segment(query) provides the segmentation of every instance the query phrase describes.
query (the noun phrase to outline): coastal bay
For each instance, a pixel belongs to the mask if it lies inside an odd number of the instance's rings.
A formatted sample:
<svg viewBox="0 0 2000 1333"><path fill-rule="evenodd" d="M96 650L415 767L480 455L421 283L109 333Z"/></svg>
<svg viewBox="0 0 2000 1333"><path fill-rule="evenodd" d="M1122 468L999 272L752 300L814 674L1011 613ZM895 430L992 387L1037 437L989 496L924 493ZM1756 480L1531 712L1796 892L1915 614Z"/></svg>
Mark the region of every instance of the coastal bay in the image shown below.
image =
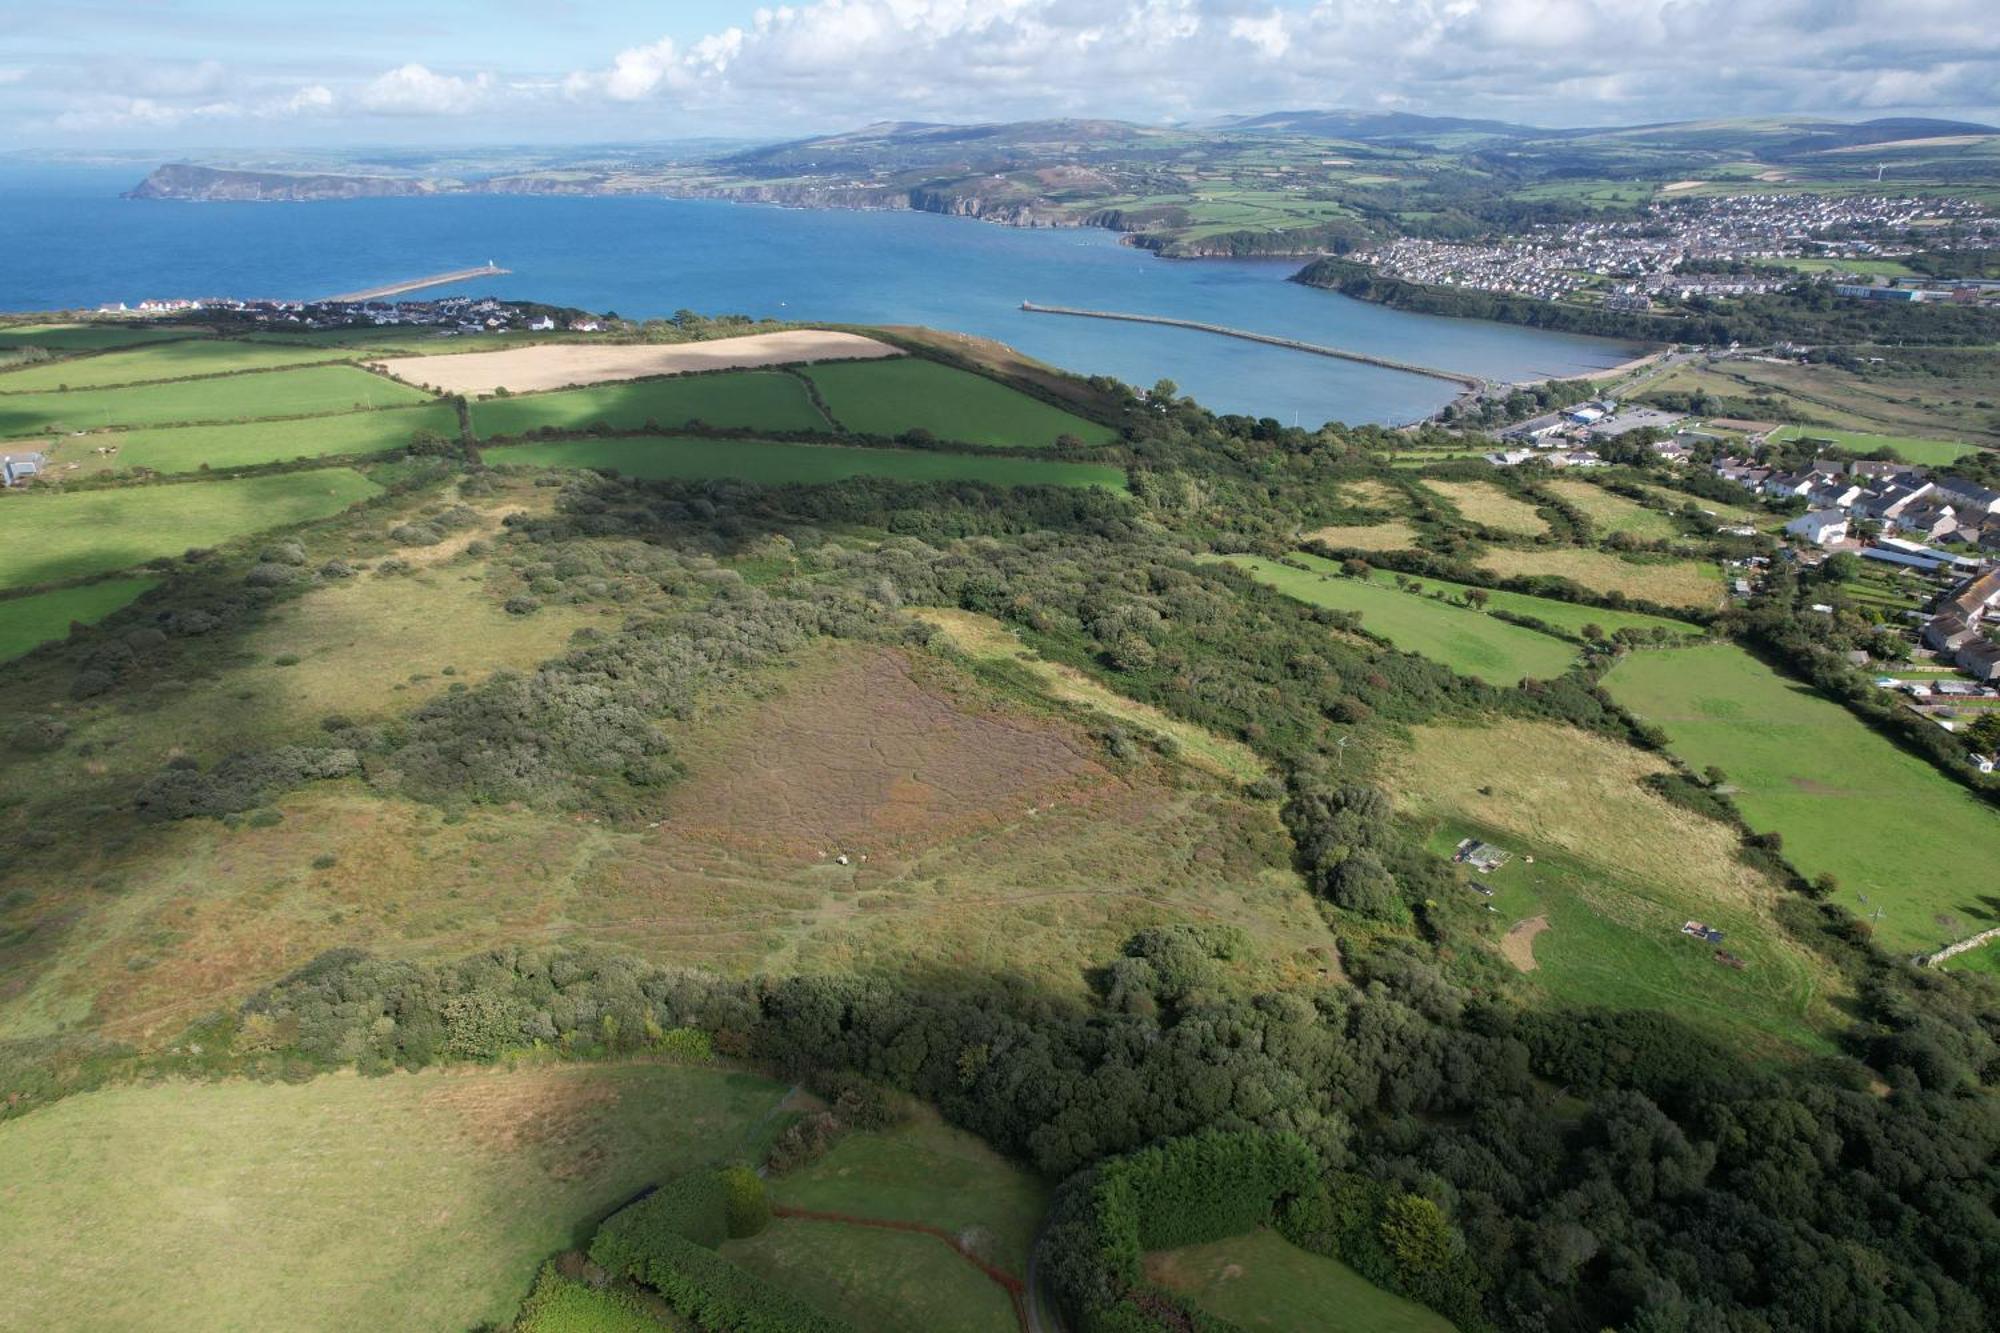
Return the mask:
<svg viewBox="0 0 2000 1333"><path fill-rule="evenodd" d="M1163 375L1216 411L1256 413L1309 425L1331 420L1398 424L1428 415L1454 394L1447 382L1184 329L1070 320L1021 310L1022 301L1114 308L1248 328L1273 335L1508 381L1574 375L1627 360L1630 343L1395 311L1289 282L1298 260L1164 260L1131 247L1103 229L1024 229L925 213L787 209L704 200L473 195L270 204L121 200L133 168L121 167L16 166L0 169L0 233L37 262L0 273L0 310L70 308L162 297L236 296L308 298L492 260L512 271L424 293L474 292L652 317L686 309L808 320L916 323L992 337L1067 369L1150 385Z"/></svg>

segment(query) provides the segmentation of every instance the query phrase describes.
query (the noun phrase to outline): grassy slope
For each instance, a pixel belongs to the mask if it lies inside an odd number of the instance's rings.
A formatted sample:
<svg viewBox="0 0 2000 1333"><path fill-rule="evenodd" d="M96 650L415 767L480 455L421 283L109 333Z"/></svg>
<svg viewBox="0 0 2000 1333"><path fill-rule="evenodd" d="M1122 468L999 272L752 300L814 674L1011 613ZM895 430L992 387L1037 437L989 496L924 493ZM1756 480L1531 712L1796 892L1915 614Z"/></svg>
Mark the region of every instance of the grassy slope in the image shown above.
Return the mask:
<svg viewBox="0 0 2000 1333"><path fill-rule="evenodd" d="M1249 1235L1148 1255L1145 1266L1149 1278L1185 1296L1204 1310L1250 1330L1269 1330L1273 1333L1451 1333L1452 1325L1435 1312L1370 1284L1345 1264L1296 1248L1271 1231L1260 1230Z"/></svg>
<svg viewBox="0 0 2000 1333"><path fill-rule="evenodd" d="M1563 674L1576 659L1576 649L1563 641L1477 612L1399 591L1393 587L1329 574L1304 572L1262 557L1233 555L1227 559L1282 592L1308 604L1361 613L1363 628L1387 639L1398 648L1432 658L1460 672L1504 686L1525 677L1547 679Z"/></svg>
<svg viewBox="0 0 2000 1333"><path fill-rule="evenodd" d="M850 1134L823 1159L773 1181L773 1200L792 1207L933 1226L966 1240L983 1258L1017 1277L1022 1276L1048 1199L1048 1186L1014 1166L970 1135L946 1126L927 1110L910 1122L887 1132ZM724 1255L867 1329L1006 1331L1015 1325L1006 1293L938 1238L812 1220L780 1220L758 1238L726 1244Z"/></svg>
<svg viewBox="0 0 2000 1333"><path fill-rule="evenodd" d="M1434 850L1447 855L1460 838L1477 835L1517 854L1497 871L1474 876L1494 888L1493 937L1520 921L1543 917L1550 925L1533 943L1533 981L1555 999L1570 1004L1665 1009L1728 1040L1774 1050L1780 1042L1818 1050L1830 975L1784 933L1771 915L1780 889L1739 863L1734 830L1671 804L1641 785L1647 776L1668 770L1664 761L1626 745L1554 724L1511 721L1482 726L1430 726L1413 729L1410 745L1384 764L1400 809L1425 823ZM1743 970L1728 968L1678 928L1691 917L1725 930L1724 947L1748 963Z"/></svg>
<svg viewBox="0 0 2000 1333"><path fill-rule="evenodd" d="M1496 531L1526 536L1537 536L1548 532L1548 524L1532 504L1491 483L1426 480L1422 485L1443 499L1468 521Z"/></svg>
<svg viewBox="0 0 2000 1333"><path fill-rule="evenodd" d="M1693 634L1697 628L1684 622L1645 613L1613 610L1499 589L1484 589L1489 599L1487 608L1539 619L1559 629L1575 633L1587 624L1596 624L1608 633L1623 628L1671 629ZM1413 576L1424 592L1442 591L1452 598L1460 598L1475 586L1430 576ZM1337 563L1301 551L1294 556L1321 573L1338 574ZM1392 571L1374 570L1371 575L1373 582L1394 588L1395 575Z"/></svg>
<svg viewBox="0 0 2000 1333"><path fill-rule="evenodd" d="M1893 448L1899 456L1908 462L1933 466L1945 466L1968 454L1979 452L1977 445L1949 441L1898 435L1876 434L1814 426L1786 426L1774 434L1774 439L1799 438L1826 439L1859 453L1867 453L1883 447Z"/></svg>
<svg viewBox="0 0 2000 1333"><path fill-rule="evenodd" d="M1502 578L1542 576L1563 577L1600 594L1615 592L1667 606L1707 609L1719 606L1724 592L1720 568L1711 562L1688 560L1625 560L1613 553L1581 548L1495 548L1477 560L1478 566Z"/></svg>
<svg viewBox="0 0 2000 1333"><path fill-rule="evenodd" d="M51 454L57 462L77 462L84 473L140 467L167 474L251 466L306 457L364 455L388 452L407 446L414 431L428 429L453 438L458 430L456 412L448 405L430 404L403 409L353 413L296 420L134 430L59 440ZM118 447L115 455L98 455L92 451L105 444Z"/></svg>
<svg viewBox="0 0 2000 1333"><path fill-rule="evenodd" d="M622 430L645 428L649 421L668 430L699 421L711 427L781 431L826 431L830 424L813 404L802 380L782 371L739 371L735 372L605 384L587 388L483 400L471 407L475 431L482 437L520 434L543 427L581 431L601 422Z"/></svg>
<svg viewBox="0 0 2000 1333"><path fill-rule="evenodd" d="M855 476L878 476L910 481L972 480L1000 486L1034 485L1099 486L1124 490L1125 470L1115 466L1005 457L963 455L936 451L811 445L776 442L654 437L538 443L489 449L488 463L608 468L633 477L698 479L734 477L764 483L822 483Z"/></svg>
<svg viewBox="0 0 2000 1333"><path fill-rule="evenodd" d="M1678 531L1669 517L1591 483L1568 479L1559 479L1542 483L1544 488L1583 513L1598 534L1628 533L1645 540L1671 538Z"/></svg>
<svg viewBox="0 0 2000 1333"><path fill-rule="evenodd" d="M941 439L985 445L1048 446L1065 433L1092 444L1108 443L1115 436L1111 430L978 375L916 358L817 365L806 370L837 420L852 432L893 437L916 427L928 430Z"/></svg>
<svg viewBox="0 0 2000 1333"><path fill-rule="evenodd" d="M1830 871L1841 881L1835 900L1861 916L1884 908L1877 935L1891 951L1922 952L2000 922L2000 899L1979 868L2000 865L2000 814L1809 687L1783 678L1739 648L1719 645L1633 655L1609 673L1605 685L1619 702L1666 731L1678 755L1697 768L1718 765L1738 792L1734 799L1755 829L1782 833L1785 853L1808 877Z"/></svg>
<svg viewBox="0 0 2000 1333"><path fill-rule="evenodd" d="M1050 696L1114 718L1144 732L1172 737L1186 760L1219 776L1248 784L1268 774L1267 765L1246 745L1176 718L1148 704L1120 695L1094 678L1066 664L1048 661L1026 646L1000 620L956 609L932 608L913 611L917 617L939 628L954 647L979 661L1006 663L1032 672L1040 688Z"/></svg>
<svg viewBox="0 0 2000 1333"><path fill-rule="evenodd" d="M326 415L370 407L391 407L428 401L427 394L351 366L331 365L118 388L0 395L0 436L106 428L119 425L149 426L199 422L243 421L291 416Z"/></svg>
<svg viewBox="0 0 2000 1333"><path fill-rule="evenodd" d="M95 324L67 325L47 324L0 326L0 350L31 346L53 351L77 351L115 348L171 339L208 336L206 330L171 326Z"/></svg>
<svg viewBox="0 0 2000 1333"><path fill-rule="evenodd" d="M22 1327L244 1329L463 1328L512 1316L543 1258L573 1243L581 1230L650 1182L701 1164L753 1153L784 1087L744 1074L633 1064L362 1077L329 1075L302 1085L169 1084L87 1093L0 1126L0 1248L10 1256L9 1319Z"/></svg>
<svg viewBox="0 0 2000 1333"><path fill-rule="evenodd" d="M126 568L158 555L176 554L190 547L216 544L253 532L325 516L379 492L374 483L349 469L329 469L231 480L14 497L0 502L0 519L10 539L0 547L0 587L21 586Z"/></svg>
<svg viewBox="0 0 2000 1333"><path fill-rule="evenodd" d="M75 389L276 368L340 358L340 351L214 340L187 340L26 367L0 374L0 394L53 390L65 387Z"/></svg>
<svg viewBox="0 0 2000 1333"><path fill-rule="evenodd" d="M1011 1333L1018 1326L1006 1292L934 1237L809 1220L777 1219L759 1237L726 1243L722 1253L735 1264L870 1333Z"/></svg>
<svg viewBox="0 0 2000 1333"><path fill-rule="evenodd" d="M73 622L92 624L131 602L159 581L141 577L106 580L82 586L0 601L0 662L17 657L45 642L63 638Z"/></svg>

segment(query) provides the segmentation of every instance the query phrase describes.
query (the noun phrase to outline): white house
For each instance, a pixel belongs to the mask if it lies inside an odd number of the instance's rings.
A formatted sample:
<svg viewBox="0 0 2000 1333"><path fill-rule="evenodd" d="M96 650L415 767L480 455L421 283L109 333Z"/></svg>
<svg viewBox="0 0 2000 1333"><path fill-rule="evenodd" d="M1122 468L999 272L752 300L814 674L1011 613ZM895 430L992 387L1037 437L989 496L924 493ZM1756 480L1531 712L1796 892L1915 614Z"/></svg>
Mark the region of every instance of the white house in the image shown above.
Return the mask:
<svg viewBox="0 0 2000 1333"><path fill-rule="evenodd" d="M1809 513L1786 524L1784 530L1788 534L1800 536L1815 545L1826 546L1845 540L1848 536L1849 522L1847 515L1841 511L1828 509Z"/></svg>
<svg viewBox="0 0 2000 1333"><path fill-rule="evenodd" d="M38 452L0 454L0 485L12 486L25 481L30 477L37 475L46 461L44 455Z"/></svg>
<svg viewBox="0 0 2000 1333"><path fill-rule="evenodd" d="M556 329L555 321L550 317L545 315L532 320L527 327L532 331L550 331Z"/></svg>

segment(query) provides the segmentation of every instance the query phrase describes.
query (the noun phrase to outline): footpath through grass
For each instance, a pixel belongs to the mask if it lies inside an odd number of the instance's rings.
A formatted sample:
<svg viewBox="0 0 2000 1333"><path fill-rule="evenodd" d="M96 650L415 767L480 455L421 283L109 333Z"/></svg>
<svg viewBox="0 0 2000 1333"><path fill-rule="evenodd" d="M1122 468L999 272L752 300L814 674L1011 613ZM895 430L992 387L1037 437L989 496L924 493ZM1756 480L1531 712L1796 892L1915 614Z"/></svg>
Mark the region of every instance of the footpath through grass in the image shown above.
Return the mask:
<svg viewBox="0 0 2000 1333"><path fill-rule="evenodd" d="M143 429L66 438L56 442L51 455L59 463L76 462L83 473L141 468L165 474L254 466L303 458L370 455L403 449L417 430L430 430L454 439L458 432L457 412L442 403L283 421ZM96 448L115 445L116 454L97 454Z"/></svg>
<svg viewBox="0 0 2000 1333"><path fill-rule="evenodd" d="M95 430L119 426L148 426L206 422L228 422L341 413L362 409L400 406L432 401L420 391L349 365L321 365L205 379L64 392L0 394L0 437L43 432Z"/></svg>
<svg viewBox="0 0 2000 1333"><path fill-rule="evenodd" d="M153 578L139 577L101 581L96 583L17 598L0 599L0 661L6 661L25 654L45 642L65 638L72 623L93 624L130 603L159 581Z"/></svg>
<svg viewBox="0 0 2000 1333"><path fill-rule="evenodd" d="M1037 447L1053 445L1059 436L1070 435L1089 444L1104 444L1114 439L1116 432L990 379L919 358L907 357L888 360L818 364L805 369L841 426L858 433L892 437L920 427L942 440L997 446Z"/></svg>
<svg viewBox="0 0 2000 1333"><path fill-rule="evenodd" d="M1840 882L1835 901L1874 923L1879 940L1894 953L1928 952L2000 922L2000 813L1812 688L1783 677L1738 647L1714 645L1634 653L1608 673L1604 685L1619 703L1665 730L1676 753L1696 769L1719 766L1753 829L1782 834L1784 854L1809 877L1831 872Z"/></svg>
<svg viewBox="0 0 2000 1333"><path fill-rule="evenodd" d="M73 1097L0 1126L0 1248L11 1260L4 1324L21 1328L262 1330L466 1329L510 1319L541 1263L645 1186L697 1167L756 1156L782 1122L768 1115L786 1089L759 1076L647 1064L593 1065L361 1076L336 1073L299 1085L232 1082L121 1087Z"/></svg>
<svg viewBox="0 0 2000 1333"><path fill-rule="evenodd" d="M1385 638L1397 648L1431 658L1458 672L1498 685L1510 685L1523 678L1548 679L1564 674L1577 659L1577 647L1565 641L1470 609L1399 590L1388 584L1349 578L1334 572L1305 571L1258 556L1235 555L1222 558L1289 596L1315 606L1360 613L1362 629ZM1318 561L1327 570L1338 570L1331 562Z"/></svg>
<svg viewBox="0 0 2000 1333"><path fill-rule="evenodd" d="M626 476L651 479L739 479L766 484L802 483L821 484L863 475L915 482L965 480L1005 487L1037 485L1097 486L1124 491L1125 471L1117 466L997 456L977 456L937 451L661 436L534 443L488 449L485 456L488 463L613 469Z"/></svg>
<svg viewBox="0 0 2000 1333"><path fill-rule="evenodd" d="M781 371L749 370L651 380L608 383L586 388L480 400L470 408L475 431L482 438L520 435L545 427L578 432L602 423L619 430L684 428L696 423L716 428L779 431L830 431L831 425L812 402L805 383L795 375Z"/></svg>
<svg viewBox="0 0 2000 1333"><path fill-rule="evenodd" d="M20 587L128 568L154 557L225 542L251 533L324 517L379 492L379 486L351 469L337 468L253 477L63 493L27 494L0 499L0 528L8 537L0 546L0 587Z"/></svg>
<svg viewBox="0 0 2000 1333"><path fill-rule="evenodd" d="M1149 1279L1183 1296L1205 1311L1249 1330L1269 1330L1273 1333L1452 1333L1453 1326L1435 1311L1373 1285L1342 1262L1297 1248L1272 1231L1262 1229L1244 1236L1150 1254L1144 1261Z"/></svg>

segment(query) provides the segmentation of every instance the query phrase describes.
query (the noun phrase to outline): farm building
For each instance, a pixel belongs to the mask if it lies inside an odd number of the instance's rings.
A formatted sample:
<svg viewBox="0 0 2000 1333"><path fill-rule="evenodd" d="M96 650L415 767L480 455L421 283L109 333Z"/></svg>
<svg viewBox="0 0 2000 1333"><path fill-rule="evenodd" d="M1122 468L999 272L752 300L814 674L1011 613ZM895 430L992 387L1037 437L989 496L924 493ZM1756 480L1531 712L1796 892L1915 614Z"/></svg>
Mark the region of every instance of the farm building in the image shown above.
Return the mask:
<svg viewBox="0 0 2000 1333"><path fill-rule="evenodd" d="M1471 866L1483 873L1491 873L1512 857L1510 853L1476 839L1466 838L1458 844L1454 854L1454 860Z"/></svg>
<svg viewBox="0 0 2000 1333"><path fill-rule="evenodd" d="M39 473L46 461L45 456L38 452L0 454L0 485L11 486L18 484Z"/></svg>

